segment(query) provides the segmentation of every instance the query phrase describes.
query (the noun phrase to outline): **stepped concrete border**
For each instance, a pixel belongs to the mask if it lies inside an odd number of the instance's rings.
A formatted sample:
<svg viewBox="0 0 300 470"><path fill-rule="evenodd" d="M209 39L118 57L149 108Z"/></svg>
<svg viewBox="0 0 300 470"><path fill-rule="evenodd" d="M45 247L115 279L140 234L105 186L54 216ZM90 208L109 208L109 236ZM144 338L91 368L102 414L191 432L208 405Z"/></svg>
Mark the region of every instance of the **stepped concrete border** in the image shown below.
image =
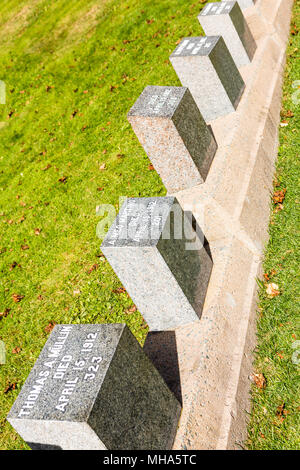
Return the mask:
<svg viewBox="0 0 300 470"><path fill-rule="evenodd" d="M237 449L242 446L246 435L247 412L249 408L250 375L252 364L252 353L255 343L256 303L256 277L260 275L263 248L268 238L269 207L274 169L278 146L278 128L280 117L282 81L293 0L258 0L255 6L242 10L257 44L257 49L252 63L239 69L247 86L236 112L211 122L212 128L219 146L205 183L177 193L177 198L185 210L192 210L209 242L214 264L203 313L200 321L176 329L175 333L183 406L182 414L173 449Z"/></svg>

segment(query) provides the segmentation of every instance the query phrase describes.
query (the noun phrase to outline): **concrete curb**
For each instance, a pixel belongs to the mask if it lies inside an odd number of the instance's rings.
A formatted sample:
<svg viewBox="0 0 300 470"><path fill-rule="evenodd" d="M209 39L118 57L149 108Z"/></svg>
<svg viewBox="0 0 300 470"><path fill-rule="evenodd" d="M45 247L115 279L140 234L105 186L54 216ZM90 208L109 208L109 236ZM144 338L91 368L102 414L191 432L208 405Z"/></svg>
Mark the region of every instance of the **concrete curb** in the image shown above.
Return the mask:
<svg viewBox="0 0 300 470"><path fill-rule="evenodd" d="M210 123L219 146L205 184L175 194L184 210L192 210L210 244L214 265L201 321L179 328L175 330L183 408L180 423L173 449L237 449L242 447L246 434L247 411L249 411L249 394L252 351L255 344L256 304L256 278L259 274L263 249L268 237L269 208L272 180L278 145L278 128L280 117L282 80L285 62L285 52L289 33L290 17L293 0L258 0L255 6L243 11L258 47L252 63L239 69L247 86L237 111Z"/></svg>

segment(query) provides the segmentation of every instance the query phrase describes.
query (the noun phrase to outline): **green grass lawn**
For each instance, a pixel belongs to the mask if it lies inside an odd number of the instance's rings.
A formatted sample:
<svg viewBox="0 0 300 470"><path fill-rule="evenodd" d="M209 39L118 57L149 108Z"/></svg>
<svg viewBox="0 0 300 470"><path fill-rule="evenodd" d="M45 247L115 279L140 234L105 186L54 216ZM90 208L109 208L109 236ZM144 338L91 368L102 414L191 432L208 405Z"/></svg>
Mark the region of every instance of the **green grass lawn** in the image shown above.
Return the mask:
<svg viewBox="0 0 300 470"><path fill-rule="evenodd" d="M249 436L248 449L300 449L300 407L299 384L300 344L295 342L300 340L300 305L299 270L300 260L299 251L300 239L299 235L300 223L300 192L299 187L300 167L299 163L300 155L300 53L300 36L298 32L300 28L300 3L295 2L291 39L287 52L287 63L283 95L282 116L282 126L280 130L280 144L276 176L274 182L274 200L270 225L270 240L265 253L264 271L265 275L261 281L258 329L258 343L255 367L257 378L257 385L253 386L253 407L251 421L249 427ZM277 285L279 293L272 298L267 297L266 289L271 282ZM292 96L299 89L293 100L298 99L298 103L293 103ZM293 82L298 89L292 87Z"/></svg>
<svg viewBox="0 0 300 470"><path fill-rule="evenodd" d="M130 0L123 2L112 0L56 0L8 0L0 6L0 77L7 85L7 105L0 105L0 223L1 230L0 251L1 280L0 289L0 337L6 344L7 364L0 366L0 449L25 449L25 445L6 421L5 417L46 341L52 323L74 322L79 323L126 322L141 344L147 333L146 325L126 294L120 290L121 284L99 251L100 241L96 236L96 206L107 202L118 208L119 196L162 196L167 192L156 172L149 169L149 161L126 119L126 114L146 85L180 85L168 58L180 37L203 34L196 16L206 2L189 3L183 0L149 1Z"/></svg>

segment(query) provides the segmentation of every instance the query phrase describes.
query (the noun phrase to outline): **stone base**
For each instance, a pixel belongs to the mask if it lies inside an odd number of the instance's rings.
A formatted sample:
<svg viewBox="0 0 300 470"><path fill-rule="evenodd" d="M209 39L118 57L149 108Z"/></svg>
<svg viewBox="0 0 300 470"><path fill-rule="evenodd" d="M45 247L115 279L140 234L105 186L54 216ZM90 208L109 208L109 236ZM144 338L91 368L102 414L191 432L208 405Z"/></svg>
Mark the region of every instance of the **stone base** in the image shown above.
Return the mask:
<svg viewBox="0 0 300 470"><path fill-rule="evenodd" d="M183 411L173 449L237 449L242 447L246 434L246 410L249 411L249 395L252 352L255 343L256 305L256 277L260 275L260 265L265 244L268 239L268 230L270 195L278 144L278 127L280 119L282 80L285 62L285 53L289 32L290 16L293 0L258 0L253 7L246 9L244 13L257 44L257 49L252 63L239 70L247 86L236 112L211 122L212 128L219 146L205 183L175 194L184 210L192 210L210 244L214 265L201 320L175 330Z"/></svg>

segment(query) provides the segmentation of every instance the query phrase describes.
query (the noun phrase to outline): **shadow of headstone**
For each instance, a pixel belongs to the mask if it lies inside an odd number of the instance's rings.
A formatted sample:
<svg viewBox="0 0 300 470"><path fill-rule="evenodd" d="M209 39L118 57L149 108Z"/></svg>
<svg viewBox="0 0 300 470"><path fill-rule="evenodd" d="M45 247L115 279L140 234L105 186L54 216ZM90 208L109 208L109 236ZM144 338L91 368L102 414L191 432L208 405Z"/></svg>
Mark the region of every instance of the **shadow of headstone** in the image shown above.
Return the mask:
<svg viewBox="0 0 300 470"><path fill-rule="evenodd" d="M169 388L174 394L182 406L182 395L178 359L178 355L176 341L176 336L174 331L155 331L153 332L149 332L144 345L144 351L162 376Z"/></svg>

